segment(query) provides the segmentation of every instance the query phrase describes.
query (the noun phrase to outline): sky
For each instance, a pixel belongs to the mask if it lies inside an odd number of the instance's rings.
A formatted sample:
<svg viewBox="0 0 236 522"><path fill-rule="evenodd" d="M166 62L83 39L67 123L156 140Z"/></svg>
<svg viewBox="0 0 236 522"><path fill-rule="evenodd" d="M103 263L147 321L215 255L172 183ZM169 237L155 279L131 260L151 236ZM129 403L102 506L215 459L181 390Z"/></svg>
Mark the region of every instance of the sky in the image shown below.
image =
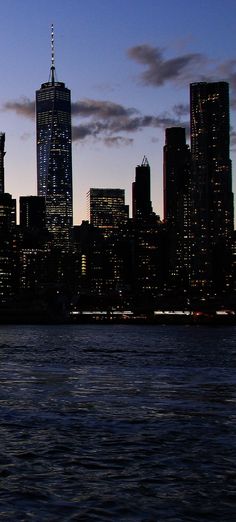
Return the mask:
<svg viewBox="0 0 236 522"><path fill-rule="evenodd" d="M193 3L185 0L50 0L8 0L1 3L0 32L1 57L0 110L0 132L6 133L5 180L5 190L18 199L20 195L35 195L37 190L35 126L35 92L43 83L48 81L51 62L51 23L54 27L56 80L64 82L72 93L74 224L80 224L83 219L88 219L88 210L86 204L86 194L91 187L125 189L126 203L131 206L131 195L136 165L141 164L144 154L148 159L151 169L151 196L154 211L163 218L163 148L165 140L165 128L178 125L189 128L189 83L197 81L226 81L230 82L231 120L231 152L234 193L236 188L236 57L235 34L236 0L199 0Z"/></svg>

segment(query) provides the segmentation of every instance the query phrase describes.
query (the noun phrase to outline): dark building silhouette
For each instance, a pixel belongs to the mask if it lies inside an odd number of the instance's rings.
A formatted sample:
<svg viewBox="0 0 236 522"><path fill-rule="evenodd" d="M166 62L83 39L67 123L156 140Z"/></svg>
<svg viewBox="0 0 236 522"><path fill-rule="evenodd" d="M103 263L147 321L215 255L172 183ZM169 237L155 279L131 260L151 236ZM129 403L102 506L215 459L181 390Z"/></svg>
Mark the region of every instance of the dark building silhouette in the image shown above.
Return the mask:
<svg viewBox="0 0 236 522"><path fill-rule="evenodd" d="M116 230L122 222L127 221L129 214L129 209L127 205L125 205L125 191L122 189L98 188L91 188L87 194L90 218L90 223L101 230L105 236L108 236Z"/></svg>
<svg viewBox="0 0 236 522"><path fill-rule="evenodd" d="M166 227L167 240L166 245L166 274L169 285L182 287L188 285L190 269L190 170L190 163L191 163L189 146L186 144L185 129L180 127L166 129L164 152L164 220Z"/></svg>
<svg viewBox="0 0 236 522"><path fill-rule="evenodd" d="M150 166L145 155L141 165L136 166L135 177L135 181L132 186L132 210L133 218L140 216L149 216L152 212L152 205L150 197L151 190L150 187Z"/></svg>
<svg viewBox="0 0 236 522"><path fill-rule="evenodd" d="M29 229L40 230L45 229L46 223L46 207L45 202L46 204L45 198L41 196L20 196L20 223L21 227Z"/></svg>
<svg viewBox="0 0 236 522"><path fill-rule="evenodd" d="M206 83L202 82L190 84L191 136L192 172L191 176L192 224L192 272L191 276L192 286L204 294L225 289L230 285L231 271L231 250L233 226L233 201L231 171L231 163L229 155L229 133L230 129L229 116L229 87L227 82Z"/></svg>
<svg viewBox="0 0 236 522"><path fill-rule="evenodd" d="M0 133L0 194L3 194L5 189L4 188L4 165L5 147L5 133Z"/></svg>
<svg viewBox="0 0 236 522"><path fill-rule="evenodd" d="M54 61L54 46L53 27L52 29L52 58L49 82L42 84L40 89L36 93L37 160L37 176L38 196L44 196L46 199L46 219L48 230L53 233L57 243L68 240L73 219L72 212L72 161L71 138L71 103L70 90L64 86L65 84L56 80Z"/></svg>
<svg viewBox="0 0 236 522"><path fill-rule="evenodd" d="M16 247L16 201L9 193L0 194L0 304L7 302L13 296L16 289L17 266Z"/></svg>

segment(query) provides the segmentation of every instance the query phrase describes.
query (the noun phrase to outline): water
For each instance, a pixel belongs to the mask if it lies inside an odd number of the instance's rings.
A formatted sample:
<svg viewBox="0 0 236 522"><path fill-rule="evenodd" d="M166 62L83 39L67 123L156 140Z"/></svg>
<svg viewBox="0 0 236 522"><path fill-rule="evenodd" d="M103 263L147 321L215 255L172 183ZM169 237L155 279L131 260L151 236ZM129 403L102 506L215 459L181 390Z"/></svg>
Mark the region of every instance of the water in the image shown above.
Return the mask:
<svg viewBox="0 0 236 522"><path fill-rule="evenodd" d="M70 325L66 326L0 326L0 420L0 521L57 521L188 522L192 521L233 522L236 511L236 418L235 399L236 327L133 326Z"/></svg>

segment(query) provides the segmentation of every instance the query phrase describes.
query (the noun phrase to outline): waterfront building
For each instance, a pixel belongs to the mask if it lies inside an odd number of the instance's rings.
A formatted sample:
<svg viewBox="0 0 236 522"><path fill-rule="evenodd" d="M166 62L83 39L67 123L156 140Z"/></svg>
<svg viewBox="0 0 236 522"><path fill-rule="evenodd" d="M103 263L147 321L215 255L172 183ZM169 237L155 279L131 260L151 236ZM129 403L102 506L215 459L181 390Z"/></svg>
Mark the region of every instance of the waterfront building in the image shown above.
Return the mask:
<svg viewBox="0 0 236 522"><path fill-rule="evenodd" d="M132 213L134 219L139 216L148 217L152 212L152 205L150 197L151 190L150 185L150 166L145 155L141 164L136 167L135 174L135 180L132 185Z"/></svg>
<svg viewBox="0 0 236 522"><path fill-rule="evenodd" d="M164 220L166 228L167 239L166 244L167 248L166 257L167 265L166 269L167 281L168 286L172 287L177 285L180 289L188 286L190 271L190 248L191 244L190 235L190 166L191 162L189 146L186 144L185 129L181 127L166 128L165 138L163 171L164 177Z"/></svg>
<svg viewBox="0 0 236 522"><path fill-rule="evenodd" d="M16 241L16 201L9 193L0 194L0 304L6 303L14 294L16 289L17 271Z"/></svg>
<svg viewBox="0 0 236 522"><path fill-rule="evenodd" d="M40 89L36 93L36 121L37 143L37 182L38 196L43 196L46 200L46 222L48 230L54 235L55 241L59 246L69 240L71 228L73 223L72 206L72 160L71 137L71 98L70 91L63 82L57 82L54 61L54 36L52 27L52 55L49 81L42 84Z"/></svg>
<svg viewBox="0 0 236 522"><path fill-rule="evenodd" d="M229 154L230 136L229 105L229 85L225 82L216 82L210 83L202 82L190 84L191 137L192 170L191 175L191 193L192 207L191 212L192 224L192 266L191 281L192 287L199 291L204 299L212 293L227 289L231 280L231 251L233 227L233 204L231 162Z"/></svg>

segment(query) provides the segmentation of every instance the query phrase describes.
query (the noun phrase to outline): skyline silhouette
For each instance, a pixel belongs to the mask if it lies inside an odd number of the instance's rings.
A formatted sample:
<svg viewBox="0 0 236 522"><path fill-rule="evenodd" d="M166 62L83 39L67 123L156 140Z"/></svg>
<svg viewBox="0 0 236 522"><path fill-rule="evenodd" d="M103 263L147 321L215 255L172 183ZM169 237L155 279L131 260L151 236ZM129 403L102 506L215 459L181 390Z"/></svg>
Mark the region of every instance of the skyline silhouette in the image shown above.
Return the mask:
<svg viewBox="0 0 236 522"><path fill-rule="evenodd" d="M36 170L34 94L42 82L47 82L50 62L50 28L53 21L55 29L55 58L58 81L65 81L72 93L74 220L76 225L86 218L86 194L91 187L125 188L127 204L131 205L131 189L135 167L146 154L151 167L151 197L154 211L163 218L163 148L165 137L165 128L175 125L189 127L189 83L203 79L229 80L231 105L231 156L233 167L233 189L235 193L235 153L233 149L235 137L235 64L232 27L236 8L233 2L227 1L227 8L220 2L214 2L214 10L201 4L197 6L189 6L184 0L178 4L178 10L174 1L167 6L162 2L130 2L127 7L124 2L89 2L86 6L73 0L68 3L68 8L61 2L42 2L40 12L26 0L22 7L17 0L2 6L3 20L11 20L11 38L7 46L7 23L1 34L3 79L0 99L1 113L0 130L6 134L5 180L6 190L18 199L20 195L35 195L37 181ZM30 23L37 13L37 24ZM200 23L204 12L204 23Z"/></svg>

